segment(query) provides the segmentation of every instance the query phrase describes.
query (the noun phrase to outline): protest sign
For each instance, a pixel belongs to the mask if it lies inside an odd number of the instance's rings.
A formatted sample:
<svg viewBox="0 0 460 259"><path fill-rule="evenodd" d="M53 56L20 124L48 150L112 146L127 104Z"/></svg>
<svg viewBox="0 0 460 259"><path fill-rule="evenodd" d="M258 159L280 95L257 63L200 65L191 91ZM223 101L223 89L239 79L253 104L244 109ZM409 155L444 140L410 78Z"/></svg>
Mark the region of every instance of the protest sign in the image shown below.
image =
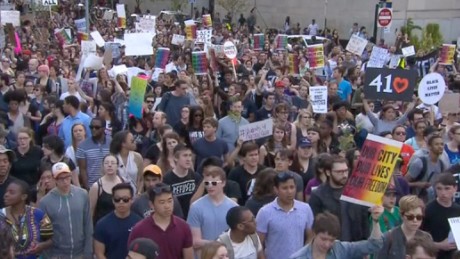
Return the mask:
<svg viewBox="0 0 460 259"><path fill-rule="evenodd" d="M58 4L58 0L42 0L42 5L45 6L57 6Z"/></svg>
<svg viewBox="0 0 460 259"><path fill-rule="evenodd" d="M288 61L289 67L289 74L291 75L298 76L300 72L299 71L299 61L298 55L297 55L293 53L289 53L288 57L289 63Z"/></svg>
<svg viewBox="0 0 460 259"><path fill-rule="evenodd" d="M112 67L111 71L114 76L116 76L120 74L126 74L128 71L128 67L127 69L126 65L122 64L123 65L117 65L113 66L113 69Z"/></svg>
<svg viewBox="0 0 460 259"><path fill-rule="evenodd" d="M446 86L443 76L438 73L430 73L423 77L419 84L418 95L421 101L425 104L431 105L437 103L442 97L444 93Z"/></svg>
<svg viewBox="0 0 460 259"><path fill-rule="evenodd" d="M388 56L388 50L386 49L375 46L373 46L372 52L370 58L368 62L367 67L382 68L385 64L387 62Z"/></svg>
<svg viewBox="0 0 460 259"><path fill-rule="evenodd" d="M126 72L128 80L129 87L131 87L132 78L135 77L141 73L145 73L146 71L138 67L127 67L128 71Z"/></svg>
<svg viewBox="0 0 460 259"><path fill-rule="evenodd" d="M450 227L450 231L452 234L454 238L455 243L457 247L457 249L460 249L460 217L455 217L457 218L448 218L449 223ZM451 239L450 241L452 241Z"/></svg>
<svg viewBox="0 0 460 259"><path fill-rule="evenodd" d="M438 106L441 113L458 113L460 110L460 93L444 93L444 94L440 101L439 102Z"/></svg>
<svg viewBox="0 0 460 259"><path fill-rule="evenodd" d="M132 33L128 34L124 34L124 39L126 48L125 49L125 55L128 56L135 56L152 55L153 53L152 40L155 35L156 34L148 33Z"/></svg>
<svg viewBox="0 0 460 259"><path fill-rule="evenodd" d="M125 46L125 41L122 39L114 38L114 43L117 43L121 45L121 46Z"/></svg>
<svg viewBox="0 0 460 259"><path fill-rule="evenodd" d="M3 26L4 26L8 23L10 23L15 27L21 26L20 25L20 12L18 11L6 11L2 10L1 12L0 10L1 24Z"/></svg>
<svg viewBox="0 0 460 259"><path fill-rule="evenodd" d="M239 139L243 141L246 141L253 140L265 137L270 136L273 134L273 120L270 118L265 120L244 125L239 127Z"/></svg>
<svg viewBox="0 0 460 259"><path fill-rule="evenodd" d="M366 99L375 100L385 100L408 101L412 101L412 97L416 83L417 72L413 70L392 69L386 68L367 68L365 72L366 74L364 85L364 92Z"/></svg>
<svg viewBox="0 0 460 259"><path fill-rule="evenodd" d="M223 46L223 50L226 57L230 59L234 59L237 55L237 49L233 42L229 41L226 41Z"/></svg>
<svg viewBox="0 0 460 259"><path fill-rule="evenodd" d="M203 15L202 16L202 23L204 27L212 27L212 19L210 14L205 14Z"/></svg>
<svg viewBox="0 0 460 259"><path fill-rule="evenodd" d="M361 56L364 50L367 45L368 41L356 35L352 35L346 47L346 50L356 55Z"/></svg>
<svg viewBox="0 0 460 259"><path fill-rule="evenodd" d="M278 34L275 39L275 43L276 45L275 49L278 50L285 50L287 46L288 42L288 35Z"/></svg>
<svg viewBox="0 0 460 259"><path fill-rule="evenodd" d="M327 86L314 86L309 88L310 94L309 92L310 99L311 105L312 103L312 108L314 113L326 113L328 112L327 95L328 95L327 90Z"/></svg>
<svg viewBox="0 0 460 259"><path fill-rule="evenodd" d="M194 20L186 20L185 22L184 20L185 27L186 39L188 40L192 40L196 39L197 35L197 28Z"/></svg>
<svg viewBox="0 0 460 259"><path fill-rule="evenodd" d="M90 68L96 70L98 70L102 68L103 66L103 57L99 57L94 54L89 54L85 59L83 67L86 68Z"/></svg>
<svg viewBox="0 0 460 259"><path fill-rule="evenodd" d="M402 51L403 56L406 57L412 56L416 54L415 49L416 48L412 45L401 49Z"/></svg>
<svg viewBox="0 0 460 259"><path fill-rule="evenodd" d="M123 4L118 4L116 5L117 17L118 17L117 22L117 26L120 28L126 28L126 16L125 5Z"/></svg>
<svg viewBox="0 0 460 259"><path fill-rule="evenodd" d="M74 20L75 25L77 29L77 32L86 32L86 22L85 18L81 18L81 19Z"/></svg>
<svg viewBox="0 0 460 259"><path fill-rule="evenodd" d="M112 10L107 10L104 12L103 19L104 20L111 20L113 19L114 11Z"/></svg>
<svg viewBox="0 0 460 259"><path fill-rule="evenodd" d="M104 47L105 43L105 41L102 37L100 33L98 31L94 31L90 33L91 36L96 43L98 47Z"/></svg>
<svg viewBox="0 0 460 259"><path fill-rule="evenodd" d="M197 52L192 52L192 66L196 75L205 75L207 74L208 62L205 51L201 51Z"/></svg>
<svg viewBox="0 0 460 259"><path fill-rule="evenodd" d="M82 55L86 56L91 53L96 53L96 48L97 50L96 43L93 41L83 41L82 39L81 44L81 49Z"/></svg>
<svg viewBox="0 0 460 259"><path fill-rule="evenodd" d="M61 45L70 44L71 44L72 40L70 36L65 29L56 29L54 33L55 36L57 40Z"/></svg>
<svg viewBox="0 0 460 259"><path fill-rule="evenodd" d="M174 34L172 38L171 44L176 45L183 45L185 41L185 37L184 35Z"/></svg>
<svg viewBox="0 0 460 259"><path fill-rule="evenodd" d="M121 53L120 50L121 44L113 42L106 42L104 46L105 50L110 49L111 49L112 53L113 59L117 59L121 57Z"/></svg>
<svg viewBox="0 0 460 259"><path fill-rule="evenodd" d="M440 55L439 59L440 58L439 64L448 65L452 65L454 61L454 58L456 50L456 46L452 44L443 44L441 50Z"/></svg>
<svg viewBox="0 0 460 259"><path fill-rule="evenodd" d="M378 136L369 134L366 139L360 152L357 164L348 180L346 185L343 190L342 195L340 199L346 201L353 203L371 207L375 205L382 205L382 198L391 178L395 165L398 160L403 143L401 142Z"/></svg>
<svg viewBox="0 0 460 259"><path fill-rule="evenodd" d="M131 87L128 110L130 114L134 115L137 118L142 118L142 114L144 99L145 92L147 85L147 80L136 76L134 76L131 80Z"/></svg>
<svg viewBox="0 0 460 259"><path fill-rule="evenodd" d="M197 30L197 34L195 42L198 43L200 43L211 44L212 30L213 29L206 29L204 30Z"/></svg>
<svg viewBox="0 0 460 259"><path fill-rule="evenodd" d="M316 45L311 45L307 46L307 55L310 68L320 68L324 67L325 63L324 60L324 51L323 44L314 44Z"/></svg>
<svg viewBox="0 0 460 259"><path fill-rule="evenodd" d="M150 17L148 18L144 17L140 18L139 23L139 25L140 31L145 32L156 32L156 18L154 15L151 19Z"/></svg>
<svg viewBox="0 0 460 259"><path fill-rule="evenodd" d="M166 65L167 65L169 60L170 50L169 48L158 48L155 57L155 63L154 67L157 68L165 69Z"/></svg>
<svg viewBox="0 0 460 259"><path fill-rule="evenodd" d="M254 34L253 39L253 49L256 50L262 50L264 48L265 44L265 35L263 34Z"/></svg>
<svg viewBox="0 0 460 259"><path fill-rule="evenodd" d="M400 59L404 56L400 55L392 54L390 57L390 61L388 67L392 69L396 68L398 66Z"/></svg>

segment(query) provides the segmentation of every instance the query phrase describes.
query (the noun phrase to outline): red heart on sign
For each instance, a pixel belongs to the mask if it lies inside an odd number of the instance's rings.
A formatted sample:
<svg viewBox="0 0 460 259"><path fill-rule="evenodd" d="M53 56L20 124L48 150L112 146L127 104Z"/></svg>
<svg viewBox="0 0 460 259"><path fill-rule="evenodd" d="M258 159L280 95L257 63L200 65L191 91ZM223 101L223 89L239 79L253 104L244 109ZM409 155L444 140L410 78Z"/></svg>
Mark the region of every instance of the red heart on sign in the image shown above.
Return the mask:
<svg viewBox="0 0 460 259"><path fill-rule="evenodd" d="M408 89L409 83L408 79L404 78L396 77L393 82L393 87L394 89L398 94L403 92Z"/></svg>

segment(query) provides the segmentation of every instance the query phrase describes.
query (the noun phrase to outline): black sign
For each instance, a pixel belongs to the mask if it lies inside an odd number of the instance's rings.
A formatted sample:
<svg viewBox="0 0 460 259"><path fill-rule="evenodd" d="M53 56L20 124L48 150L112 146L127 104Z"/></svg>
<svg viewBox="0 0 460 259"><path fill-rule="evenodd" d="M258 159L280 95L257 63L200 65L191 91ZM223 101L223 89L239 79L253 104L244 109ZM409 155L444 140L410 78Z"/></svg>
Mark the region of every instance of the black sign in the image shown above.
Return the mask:
<svg viewBox="0 0 460 259"><path fill-rule="evenodd" d="M365 74L364 92L366 99L375 100L384 100L407 101L411 101L416 83L417 71L413 70L392 69L384 68L367 68Z"/></svg>

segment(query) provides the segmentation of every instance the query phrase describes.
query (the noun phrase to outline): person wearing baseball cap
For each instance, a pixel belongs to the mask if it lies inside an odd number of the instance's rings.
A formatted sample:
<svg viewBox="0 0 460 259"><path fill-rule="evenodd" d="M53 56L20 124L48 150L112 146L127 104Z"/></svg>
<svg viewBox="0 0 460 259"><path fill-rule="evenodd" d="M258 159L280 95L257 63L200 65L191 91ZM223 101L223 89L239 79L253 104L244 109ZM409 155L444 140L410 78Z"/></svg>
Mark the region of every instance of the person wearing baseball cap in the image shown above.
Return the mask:
<svg viewBox="0 0 460 259"><path fill-rule="evenodd" d="M39 208L47 214L53 224L54 235L53 236L53 246L46 251L50 258L92 258L92 253L93 246L92 239L93 225L90 213L89 197L87 191L71 184L72 174L68 165L63 162L57 162L52 167L52 175L56 182L56 187L43 197L39 204Z"/></svg>
<svg viewBox="0 0 460 259"><path fill-rule="evenodd" d="M143 189L143 193L139 193L137 197L131 207L131 211L135 213L143 218L149 217L153 211L150 205L149 197L147 191L152 188L157 184L163 182L163 178L162 171L160 167L154 164L150 164L144 168L143 173ZM174 201L173 214L178 217L184 218L183 212L177 197L173 195L173 203Z"/></svg>
<svg viewBox="0 0 460 259"><path fill-rule="evenodd" d="M0 145L0 208L4 208L5 206L4 202L3 197L6 191L6 189L10 182L11 182L16 179L16 178L10 175L10 173L11 167L16 157L14 152L11 150L6 148L2 145Z"/></svg>
<svg viewBox="0 0 460 259"><path fill-rule="evenodd" d="M158 257L159 251L159 247L155 242L150 239L146 238L137 238L130 243L128 255L126 259L155 259Z"/></svg>

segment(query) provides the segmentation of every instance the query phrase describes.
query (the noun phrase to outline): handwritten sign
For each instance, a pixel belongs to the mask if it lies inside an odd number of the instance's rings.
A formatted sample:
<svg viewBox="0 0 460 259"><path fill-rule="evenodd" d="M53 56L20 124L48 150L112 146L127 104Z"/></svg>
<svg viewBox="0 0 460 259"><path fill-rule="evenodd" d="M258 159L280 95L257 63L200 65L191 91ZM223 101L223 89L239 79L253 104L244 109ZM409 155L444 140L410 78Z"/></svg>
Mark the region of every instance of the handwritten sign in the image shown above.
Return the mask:
<svg viewBox="0 0 460 259"><path fill-rule="evenodd" d="M346 185L343 190L342 195L340 199L345 201L370 207L382 204L382 198L388 185L401 150L403 143L398 141L393 140L370 134L366 138L363 146L356 166L348 180Z"/></svg>
<svg viewBox="0 0 460 259"><path fill-rule="evenodd" d="M450 218L448 219L451 230L451 232L453 235L457 248L458 249L460 249L460 217L455 217L457 218Z"/></svg>
<svg viewBox="0 0 460 259"><path fill-rule="evenodd" d="M198 43L203 43L210 44L211 42L212 33L212 29L207 29L203 30L197 30L197 37L195 42Z"/></svg>
<svg viewBox="0 0 460 259"><path fill-rule="evenodd" d="M145 32L156 32L156 17L154 16L151 17L153 18L152 20L149 16L148 18L144 17L140 18L139 23L139 27L140 31Z"/></svg>
<svg viewBox="0 0 460 259"><path fill-rule="evenodd" d="M174 34L172 38L171 44L172 43L174 45L183 45L183 44L185 41L185 37L184 35Z"/></svg>
<svg viewBox="0 0 460 259"><path fill-rule="evenodd" d="M310 99L310 101L312 105L313 111L315 113L326 113L328 112L327 101L327 86L315 86L309 88L310 94L309 93Z"/></svg>
<svg viewBox="0 0 460 259"><path fill-rule="evenodd" d="M420 100L425 104L431 105L439 102L444 94L446 86L443 76L438 73L430 73L423 77L419 84L418 93Z"/></svg>
<svg viewBox="0 0 460 259"><path fill-rule="evenodd" d="M356 55L357 55L361 56L364 50L367 45L368 41L356 35L352 35L346 47L346 50Z"/></svg>
<svg viewBox="0 0 460 259"><path fill-rule="evenodd" d="M18 11L6 11L2 10L0 13L1 21L1 25L4 26L8 23L10 23L15 27L21 26L20 25L20 12Z"/></svg>
<svg viewBox="0 0 460 259"><path fill-rule="evenodd" d="M406 57L412 56L416 54L415 49L416 48L412 45L401 49L403 56Z"/></svg>
<svg viewBox="0 0 460 259"><path fill-rule="evenodd" d="M271 118L265 120L252 123L245 125L239 127L239 139L245 141L253 140L269 136L273 134L273 121Z"/></svg>
<svg viewBox="0 0 460 259"><path fill-rule="evenodd" d="M386 49L375 46L373 46L372 52L370 58L368 62L367 67L371 67L382 68L385 64L387 62L388 56L388 50Z"/></svg>

